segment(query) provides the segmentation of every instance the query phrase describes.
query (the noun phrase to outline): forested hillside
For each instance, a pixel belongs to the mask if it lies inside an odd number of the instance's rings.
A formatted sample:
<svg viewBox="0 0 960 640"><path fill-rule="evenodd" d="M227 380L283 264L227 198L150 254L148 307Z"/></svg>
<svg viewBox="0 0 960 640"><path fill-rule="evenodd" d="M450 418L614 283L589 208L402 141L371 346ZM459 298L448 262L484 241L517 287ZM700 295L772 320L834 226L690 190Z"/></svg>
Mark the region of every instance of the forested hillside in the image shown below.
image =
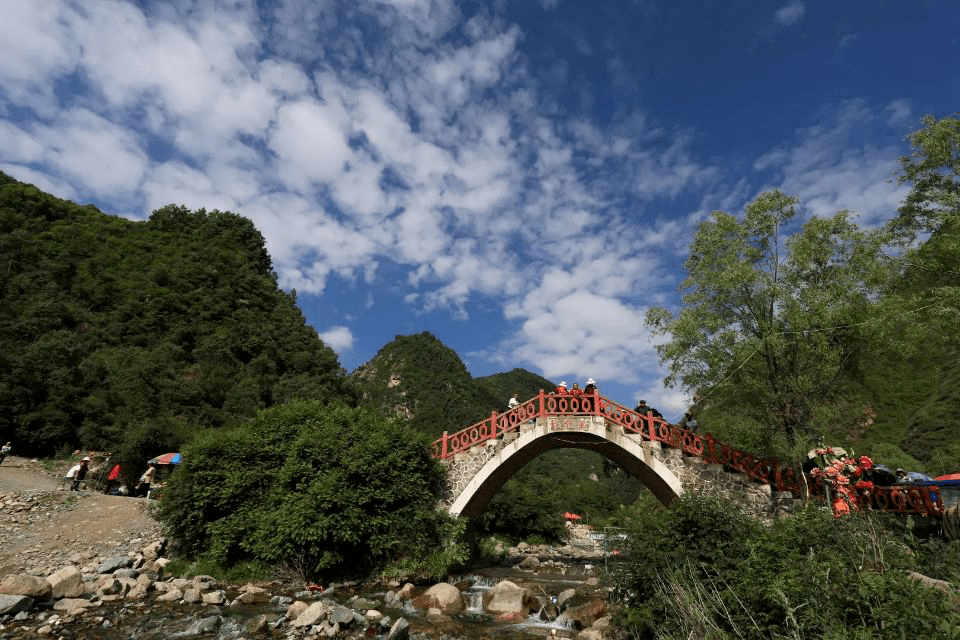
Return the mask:
<svg viewBox="0 0 960 640"><path fill-rule="evenodd" d="M155 211L146 222L136 222L104 214L91 206L80 206L54 197L0 173L0 406L0 439L14 441L22 454L53 455L55 450L80 446L115 450L136 462L178 445L199 429L231 425L252 416L260 409L292 399L354 400L354 391L334 352L323 344L296 306L295 295L280 291L263 238L250 221L236 214L169 206Z"/></svg>

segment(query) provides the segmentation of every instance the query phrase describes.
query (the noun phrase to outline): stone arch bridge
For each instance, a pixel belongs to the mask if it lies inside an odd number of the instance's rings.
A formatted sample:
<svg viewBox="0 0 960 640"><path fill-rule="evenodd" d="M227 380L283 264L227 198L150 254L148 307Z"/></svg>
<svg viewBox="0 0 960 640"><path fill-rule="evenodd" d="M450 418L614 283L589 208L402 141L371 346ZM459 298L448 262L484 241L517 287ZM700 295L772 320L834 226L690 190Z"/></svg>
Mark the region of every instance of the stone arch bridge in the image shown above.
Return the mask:
<svg viewBox="0 0 960 640"><path fill-rule="evenodd" d="M450 434L446 433L434 443L434 454L448 469L439 506L453 515L475 519L505 482L519 469L538 456L555 448L583 448L598 452L640 480L665 505L687 491L734 501L750 514L768 522L787 513L809 496L823 494L822 488L805 475L800 468L747 454L715 440L712 436L688 431L649 414L642 415L597 394L576 396L541 393L512 409ZM875 488L868 494L857 497L876 510L939 516L944 511L938 495L922 487Z"/></svg>

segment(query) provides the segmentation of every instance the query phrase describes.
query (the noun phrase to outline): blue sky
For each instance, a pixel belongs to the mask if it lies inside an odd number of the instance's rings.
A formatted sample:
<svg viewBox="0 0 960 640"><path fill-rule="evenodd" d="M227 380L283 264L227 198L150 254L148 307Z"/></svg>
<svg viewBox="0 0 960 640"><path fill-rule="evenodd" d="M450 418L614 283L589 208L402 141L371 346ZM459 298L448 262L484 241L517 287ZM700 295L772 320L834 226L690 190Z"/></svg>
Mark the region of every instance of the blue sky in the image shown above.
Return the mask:
<svg viewBox="0 0 960 640"><path fill-rule="evenodd" d="M309 322L352 371L396 335L430 331L459 353L475 377L520 367L569 383L595 377L603 393L628 405L643 397L669 414L683 410L683 390L663 388L661 369L642 316L652 303L676 307L686 248L697 223L717 208L736 213L759 192L774 186L800 198L803 217L853 209L862 225L878 225L893 215L905 191L892 179L905 137L926 113L940 117L960 110L960 7L948 0L886 1L747 0L728 2L522 0L485 2L438 0L119 1L5 0L0 29L0 170L57 195L135 220L168 203L235 211L253 220L265 237L283 288L295 288Z"/></svg>

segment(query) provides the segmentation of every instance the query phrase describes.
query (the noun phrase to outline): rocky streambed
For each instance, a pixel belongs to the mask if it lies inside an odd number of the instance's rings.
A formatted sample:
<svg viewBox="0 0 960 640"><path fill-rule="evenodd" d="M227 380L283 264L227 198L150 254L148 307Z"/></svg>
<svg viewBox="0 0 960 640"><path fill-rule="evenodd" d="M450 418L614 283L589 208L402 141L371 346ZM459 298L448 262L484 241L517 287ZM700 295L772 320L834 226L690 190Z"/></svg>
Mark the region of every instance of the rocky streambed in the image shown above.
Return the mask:
<svg viewBox="0 0 960 640"><path fill-rule="evenodd" d="M474 638L516 640L551 637L610 640L622 635L611 623L595 552L586 545L559 547L520 545L503 549L500 565L430 585L397 580L371 583L354 582L322 585L291 584L277 581L241 584L223 583L207 575L181 579L167 574L163 531L150 516L148 501L79 492L31 491L0 493L0 639L47 637L52 638L145 639L208 637L227 639L267 637L288 639L325 638L400 640L409 637Z"/></svg>

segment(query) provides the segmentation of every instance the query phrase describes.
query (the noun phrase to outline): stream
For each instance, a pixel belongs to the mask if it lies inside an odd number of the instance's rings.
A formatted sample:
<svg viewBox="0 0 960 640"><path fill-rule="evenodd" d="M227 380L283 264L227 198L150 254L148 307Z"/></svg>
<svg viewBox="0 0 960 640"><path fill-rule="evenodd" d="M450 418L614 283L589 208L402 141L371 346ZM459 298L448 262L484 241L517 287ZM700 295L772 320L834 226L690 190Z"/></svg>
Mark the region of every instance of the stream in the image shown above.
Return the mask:
<svg viewBox="0 0 960 640"><path fill-rule="evenodd" d="M357 584L336 585L322 595L348 607L357 596L380 603L377 609L386 616L386 623L403 617L410 625L410 634L452 638L502 640L541 640L546 637L573 638L580 632L560 620L542 620L536 611L520 622L500 622L482 608L483 592L505 579L532 590L542 605L549 604L563 591L574 588L580 594L603 598L604 590L599 581L602 567L587 563L569 562L559 566L549 566L535 572L509 567L485 567L464 575L450 577L448 581L460 587L467 605L466 611L447 616L428 617L425 611L416 609L407 600L400 609L382 605L389 587L383 585ZM136 602L102 606L70 624L57 625L51 636L65 638L95 638L101 640L166 640L172 638L216 638L222 640L256 637L250 626L260 620L263 632L268 628L262 621L270 623L284 615L289 604L305 595L276 591L272 602L234 607ZM365 628L354 626L350 637L386 638L389 625L382 622ZM292 635L288 626L269 631L269 637L285 638ZM415 596L424 593L428 586L416 587ZM22 636L0 633L0 638Z"/></svg>

